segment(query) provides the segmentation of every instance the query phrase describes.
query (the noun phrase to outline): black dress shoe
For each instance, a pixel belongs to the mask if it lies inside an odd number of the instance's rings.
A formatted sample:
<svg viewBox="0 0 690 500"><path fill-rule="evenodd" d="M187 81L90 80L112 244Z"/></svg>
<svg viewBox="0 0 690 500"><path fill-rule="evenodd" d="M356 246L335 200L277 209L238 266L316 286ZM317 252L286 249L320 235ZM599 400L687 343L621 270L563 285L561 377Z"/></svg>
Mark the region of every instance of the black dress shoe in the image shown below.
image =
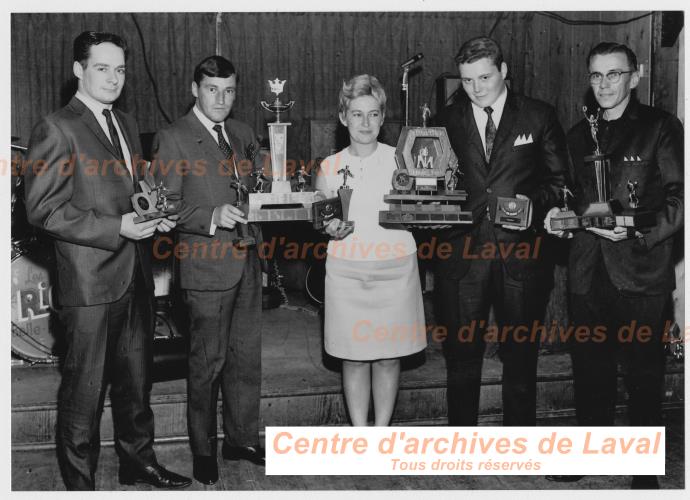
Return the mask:
<svg viewBox="0 0 690 500"><path fill-rule="evenodd" d="M265 466L265 450L260 445L252 446L231 446L224 442L222 446L222 455L225 460L231 460L235 461L240 459L249 461L257 465Z"/></svg>
<svg viewBox="0 0 690 500"><path fill-rule="evenodd" d="M555 482L574 482L578 481L584 477L584 475L547 475L546 478L547 480Z"/></svg>
<svg viewBox="0 0 690 500"><path fill-rule="evenodd" d="M659 489L660 487L657 476L653 475L634 475L631 484L631 489Z"/></svg>
<svg viewBox="0 0 690 500"><path fill-rule="evenodd" d="M146 466L142 469L127 465L121 465L119 472L119 484L132 485L136 483L143 483L151 485L158 488L174 489L188 487L191 483L191 479L167 470L159 464L154 463Z"/></svg>
<svg viewBox="0 0 690 500"><path fill-rule="evenodd" d="M218 480L218 470L217 461L215 456L201 456L195 455L193 459L193 477L202 484L209 485L215 484Z"/></svg>

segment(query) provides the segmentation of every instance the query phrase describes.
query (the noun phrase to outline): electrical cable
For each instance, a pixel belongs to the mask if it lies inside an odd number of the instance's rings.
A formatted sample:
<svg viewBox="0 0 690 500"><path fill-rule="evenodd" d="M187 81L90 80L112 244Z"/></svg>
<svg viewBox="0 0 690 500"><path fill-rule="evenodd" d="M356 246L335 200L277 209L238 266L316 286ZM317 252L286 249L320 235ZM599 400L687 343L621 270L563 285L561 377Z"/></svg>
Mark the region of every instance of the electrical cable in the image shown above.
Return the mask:
<svg viewBox="0 0 690 500"><path fill-rule="evenodd" d="M158 109L168 123L173 123L163 108L159 96L158 87L151 70L146 55L146 46L142 30L133 12L130 15L134 23L138 33L142 47L143 60L146 71L153 88Z"/></svg>
<svg viewBox="0 0 690 500"><path fill-rule="evenodd" d="M610 26L626 24L651 16L654 13L650 12L624 20L618 21L583 20L574 20L566 18L565 17L550 11L537 11L536 14L553 19L568 25L603 25Z"/></svg>

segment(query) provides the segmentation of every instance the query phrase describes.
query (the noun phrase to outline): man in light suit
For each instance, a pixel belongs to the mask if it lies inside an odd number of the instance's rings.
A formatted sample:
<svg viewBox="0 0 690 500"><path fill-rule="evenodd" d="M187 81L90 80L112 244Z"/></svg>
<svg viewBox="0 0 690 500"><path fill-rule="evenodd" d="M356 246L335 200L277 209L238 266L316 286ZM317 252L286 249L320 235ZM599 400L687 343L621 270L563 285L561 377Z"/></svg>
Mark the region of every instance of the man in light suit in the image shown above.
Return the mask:
<svg viewBox="0 0 690 500"><path fill-rule="evenodd" d="M673 255L673 239L682 232L684 202L683 127L677 118L661 110L639 103L632 93L640 79L635 53L622 43L602 42L591 49L587 59L591 88L598 107L598 141L602 152L610 156L610 196L626 208L637 196L640 208L654 212L657 220L653 227L634 231L621 227L610 229L591 228L573 233L550 231L550 220L558 209L549 212L544 223L547 230L559 236L572 238L569 260L570 288L570 316L575 327L605 328L605 340L598 342L574 342L571 347L577 419L579 425L614 426L619 358L625 368L624 382L629 396L627 407L631 426L663 426L661 407L663 395L665 358L663 342L665 329L669 329L671 316L671 293L675 286ZM583 160L596 149L589 122L583 119L568 132L567 140L571 161L576 213L581 214L596 198L596 182L591 168ZM634 489L659 488L657 476L635 476L631 484ZM573 481L582 476L551 476L549 479Z"/></svg>
<svg viewBox="0 0 690 500"><path fill-rule="evenodd" d="M542 259L541 239L531 221L526 228L494 225L498 197L516 197L530 200L533 206L533 220L541 221L545 212L557 204L559 188L563 185L567 159L564 134L552 107L542 102L515 94L506 88L507 66L497 43L490 38L480 37L465 42L456 57L465 96L439 115L440 124L447 128L450 141L464 176L463 186L470 194L465 209L472 211L474 223L471 227L440 231L437 237L452 244L452 255L435 262L437 300L439 323L448 329L444 344L448 381L447 392L449 425L477 425L483 355L486 342L484 335L490 307L494 305L499 331L508 333L500 338L499 355L503 363L503 421L505 425L534 425L536 420L536 374L538 343L529 336L534 321L541 321L545 302L545 271Z"/></svg>
<svg viewBox="0 0 690 500"><path fill-rule="evenodd" d="M151 348L153 334L151 252L148 240L156 230L169 231L176 223L168 218L135 224L130 199L142 172L141 147L136 124L132 117L112 108L124 86L126 44L118 35L88 31L75 38L73 71L78 81L78 91L66 107L42 119L33 129L28 152L29 170L25 173L27 214L30 222L55 238L59 315L65 326L67 349L58 397L57 447L63 479L68 490L93 490L100 445L99 429L106 388L110 381L116 449L120 459L120 483L145 482L156 487L175 488L188 486L191 481L160 466L153 451L154 429L153 414L149 405Z"/></svg>
<svg viewBox="0 0 690 500"><path fill-rule="evenodd" d="M234 205L240 192L251 185L254 158L259 144L249 126L229 117L236 95L237 78L233 64L221 56L212 56L203 60L195 69L191 90L196 99L192 110L169 126L159 131L154 144L153 172L168 188L181 194L183 205L178 223L178 248L190 249L188 254L178 251L180 282L190 319L190 342L188 392L188 426L194 462L193 477L204 484L214 484L218 479L216 436L218 389L222 390L224 440L221 453L226 460L244 459L264 465L264 452L259 443L259 415L261 376L261 272L256 246L239 246L232 243L241 233L260 241L259 226L248 225L244 213Z"/></svg>

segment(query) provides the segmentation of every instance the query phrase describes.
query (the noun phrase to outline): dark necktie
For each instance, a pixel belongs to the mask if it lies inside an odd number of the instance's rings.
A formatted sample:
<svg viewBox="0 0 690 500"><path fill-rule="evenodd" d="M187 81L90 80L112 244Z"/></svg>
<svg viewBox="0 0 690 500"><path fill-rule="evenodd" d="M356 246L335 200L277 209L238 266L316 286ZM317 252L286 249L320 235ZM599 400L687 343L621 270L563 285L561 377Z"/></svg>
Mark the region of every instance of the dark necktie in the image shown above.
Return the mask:
<svg viewBox="0 0 690 500"><path fill-rule="evenodd" d="M217 124L212 128L217 132L218 144L219 148L224 155L227 159L231 159L233 155L233 151L231 146L225 139L222 132L222 125Z"/></svg>
<svg viewBox="0 0 690 500"><path fill-rule="evenodd" d="M488 118L485 130L486 154L486 159L487 163L489 162L495 138L496 134L496 128L492 118L493 109L489 106L484 108L484 111L488 114Z"/></svg>
<svg viewBox="0 0 690 500"><path fill-rule="evenodd" d="M118 158L124 160L124 156L119 137L118 133L113 121L111 111L108 109L103 109L102 113L105 116L110 136L111 142L115 149L118 155Z"/></svg>

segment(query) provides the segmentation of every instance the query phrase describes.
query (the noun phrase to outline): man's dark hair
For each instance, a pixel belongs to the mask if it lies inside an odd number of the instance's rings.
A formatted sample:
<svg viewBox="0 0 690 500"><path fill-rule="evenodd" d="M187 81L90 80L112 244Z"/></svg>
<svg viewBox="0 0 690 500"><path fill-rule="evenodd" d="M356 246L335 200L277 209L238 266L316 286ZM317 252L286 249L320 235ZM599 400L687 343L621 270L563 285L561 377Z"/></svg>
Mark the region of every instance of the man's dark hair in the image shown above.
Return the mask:
<svg viewBox="0 0 690 500"><path fill-rule="evenodd" d="M635 71L638 69L636 55L629 47L623 44L612 42L601 42L591 49L587 57L587 66L589 67L592 58L597 55L606 55L616 53L620 53L625 54L626 57L631 70Z"/></svg>
<svg viewBox="0 0 690 500"><path fill-rule="evenodd" d="M122 49L126 60L128 53L127 45L124 39L118 35L106 32L86 31L76 37L73 44L73 60L78 62L84 67L86 67L86 63L89 57L91 47L103 43L111 43Z"/></svg>
<svg viewBox="0 0 690 500"><path fill-rule="evenodd" d="M214 55L206 58L197 65L194 71L194 82L200 85L203 76L212 77L227 78L236 73L234 66L230 61L221 56Z"/></svg>
<svg viewBox="0 0 690 500"><path fill-rule="evenodd" d="M489 58L499 70L504 60L501 48L496 41L488 37L476 37L465 42L455 57L456 64L464 64L471 63L483 58Z"/></svg>

